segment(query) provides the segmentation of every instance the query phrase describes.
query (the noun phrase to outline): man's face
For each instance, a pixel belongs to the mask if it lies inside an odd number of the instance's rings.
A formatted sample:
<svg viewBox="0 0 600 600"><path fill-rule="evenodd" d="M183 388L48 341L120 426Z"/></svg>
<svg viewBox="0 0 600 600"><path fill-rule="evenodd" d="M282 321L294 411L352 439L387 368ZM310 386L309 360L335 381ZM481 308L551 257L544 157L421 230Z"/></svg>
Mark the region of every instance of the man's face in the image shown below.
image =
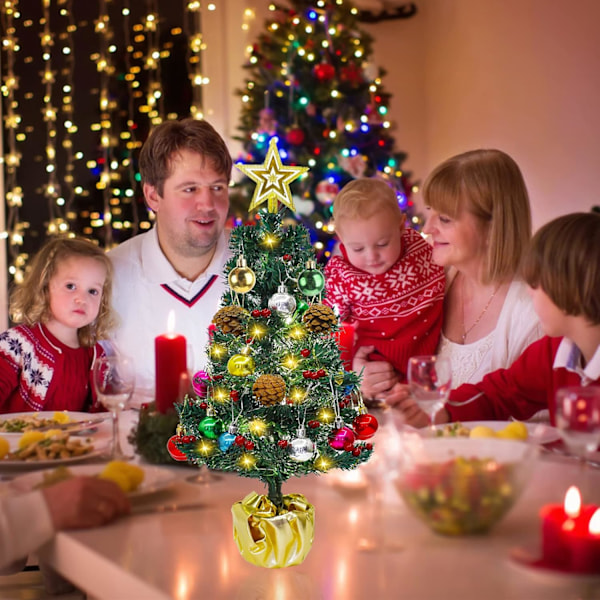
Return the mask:
<svg viewBox="0 0 600 600"><path fill-rule="evenodd" d="M148 206L156 213L159 240L162 250L176 269L181 261L187 264L192 259L209 257L204 266L209 263L225 224L229 208L228 181L226 176L215 171L211 163L198 153L184 149L172 157L171 166L171 173L165 181L162 196L155 187L148 184L143 185Z"/></svg>

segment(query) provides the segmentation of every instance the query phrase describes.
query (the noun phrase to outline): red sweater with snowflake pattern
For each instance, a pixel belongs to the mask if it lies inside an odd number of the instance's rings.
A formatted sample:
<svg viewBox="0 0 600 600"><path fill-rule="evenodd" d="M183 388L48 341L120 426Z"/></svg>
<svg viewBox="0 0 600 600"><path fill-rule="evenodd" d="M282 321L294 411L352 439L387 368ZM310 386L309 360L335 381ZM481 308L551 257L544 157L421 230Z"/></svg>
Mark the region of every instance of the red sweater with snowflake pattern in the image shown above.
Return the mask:
<svg viewBox="0 0 600 600"><path fill-rule="evenodd" d="M41 323L33 326L22 325L12 328L0 334L0 413L66 410L76 411L103 410L101 406L93 404L90 371L96 356L103 354L102 346L73 348L65 345L56 338Z"/></svg>
<svg viewBox="0 0 600 600"><path fill-rule="evenodd" d="M402 236L402 250L400 258L387 272L379 275L370 274L354 266L343 255L331 258L325 269L326 283L326 304L337 307L341 320L354 321L356 330L355 340L352 356L359 346L375 346L375 351L369 358L389 361L394 366L402 381L406 381L406 368L409 357L417 355L435 354L438 344L442 324L445 283L444 269L432 263L431 247L418 232L407 227Z"/></svg>

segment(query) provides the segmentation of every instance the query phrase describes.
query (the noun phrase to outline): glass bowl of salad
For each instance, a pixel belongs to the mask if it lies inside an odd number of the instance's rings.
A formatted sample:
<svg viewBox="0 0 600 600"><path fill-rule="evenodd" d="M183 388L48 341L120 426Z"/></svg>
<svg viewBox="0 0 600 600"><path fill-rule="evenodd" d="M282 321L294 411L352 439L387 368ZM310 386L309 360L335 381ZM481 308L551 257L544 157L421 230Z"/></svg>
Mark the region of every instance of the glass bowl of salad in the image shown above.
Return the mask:
<svg viewBox="0 0 600 600"><path fill-rule="evenodd" d="M518 499L529 481L537 455L537 446L520 441L489 438L424 438L417 434L404 434L403 439L403 456L395 481L399 492L408 508L435 532L443 535L454 536L486 533L502 519Z"/></svg>

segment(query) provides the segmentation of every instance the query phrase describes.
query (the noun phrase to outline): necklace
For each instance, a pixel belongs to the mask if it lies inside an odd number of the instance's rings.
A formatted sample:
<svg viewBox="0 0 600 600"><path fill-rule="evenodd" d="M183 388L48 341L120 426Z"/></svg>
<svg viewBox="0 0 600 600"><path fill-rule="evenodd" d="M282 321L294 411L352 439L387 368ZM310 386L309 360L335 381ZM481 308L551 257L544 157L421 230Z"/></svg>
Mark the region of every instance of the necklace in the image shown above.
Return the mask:
<svg viewBox="0 0 600 600"><path fill-rule="evenodd" d="M463 307L462 316L463 316L462 323L463 334L461 336L463 346L469 333L475 328L487 311L491 304L500 286L499 286L493 291L486 304L482 311L471 326L467 329L465 329L464 314L464 278L462 287L461 285L462 307Z"/></svg>

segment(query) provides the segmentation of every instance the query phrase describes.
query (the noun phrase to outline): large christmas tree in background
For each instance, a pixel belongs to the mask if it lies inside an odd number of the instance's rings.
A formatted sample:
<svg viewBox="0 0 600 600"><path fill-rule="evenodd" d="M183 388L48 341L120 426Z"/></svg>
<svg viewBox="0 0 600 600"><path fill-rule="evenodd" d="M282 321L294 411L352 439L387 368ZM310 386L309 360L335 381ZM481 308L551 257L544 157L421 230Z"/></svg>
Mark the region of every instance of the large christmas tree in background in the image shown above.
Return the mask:
<svg viewBox="0 0 600 600"><path fill-rule="evenodd" d="M299 495L283 496L282 483L291 477L325 472L333 468L351 469L368 459L374 449L369 441L377 429L377 419L366 412L358 391L359 378L355 373L344 369L336 334L340 322L333 310L322 302L324 276L314 260L315 256L306 228L297 224L284 225L278 201L294 209L289 184L303 174L306 168L283 165L273 138L263 165L240 166L257 185L252 203L255 208L266 202L268 210L261 209L254 224L237 227L232 231L230 243L234 255L225 268L230 285L213 320L215 326L208 349L209 363L206 371L194 375L195 397L188 396L179 408L180 422L174 442L181 457L193 463L258 479L266 485L269 494L260 501L246 499L239 510L251 512L257 504L273 506L274 516L285 514L290 520L290 503L297 505ZM251 522L256 523L256 515L251 515ZM278 563L261 566L285 566Z"/></svg>
<svg viewBox="0 0 600 600"><path fill-rule="evenodd" d="M311 174L301 180L296 189L295 208L297 216L310 231L312 241L320 258L327 259L334 243L331 221L331 204L335 195L344 184L357 177L367 176L385 178L397 192L399 204L417 227L421 220L413 212L409 174L401 170L406 153L396 151L387 115L390 96L382 86L383 71L371 62L372 37L360 28L359 12L350 2L339 0L291 0L288 7L271 5L272 15L253 47L246 69L245 89L238 91L242 98L239 139L244 147L243 163L257 163L265 157L272 137L277 136L282 158L289 164L309 165ZM252 180L242 180L232 194L232 206L240 218L244 214L252 191Z"/></svg>

